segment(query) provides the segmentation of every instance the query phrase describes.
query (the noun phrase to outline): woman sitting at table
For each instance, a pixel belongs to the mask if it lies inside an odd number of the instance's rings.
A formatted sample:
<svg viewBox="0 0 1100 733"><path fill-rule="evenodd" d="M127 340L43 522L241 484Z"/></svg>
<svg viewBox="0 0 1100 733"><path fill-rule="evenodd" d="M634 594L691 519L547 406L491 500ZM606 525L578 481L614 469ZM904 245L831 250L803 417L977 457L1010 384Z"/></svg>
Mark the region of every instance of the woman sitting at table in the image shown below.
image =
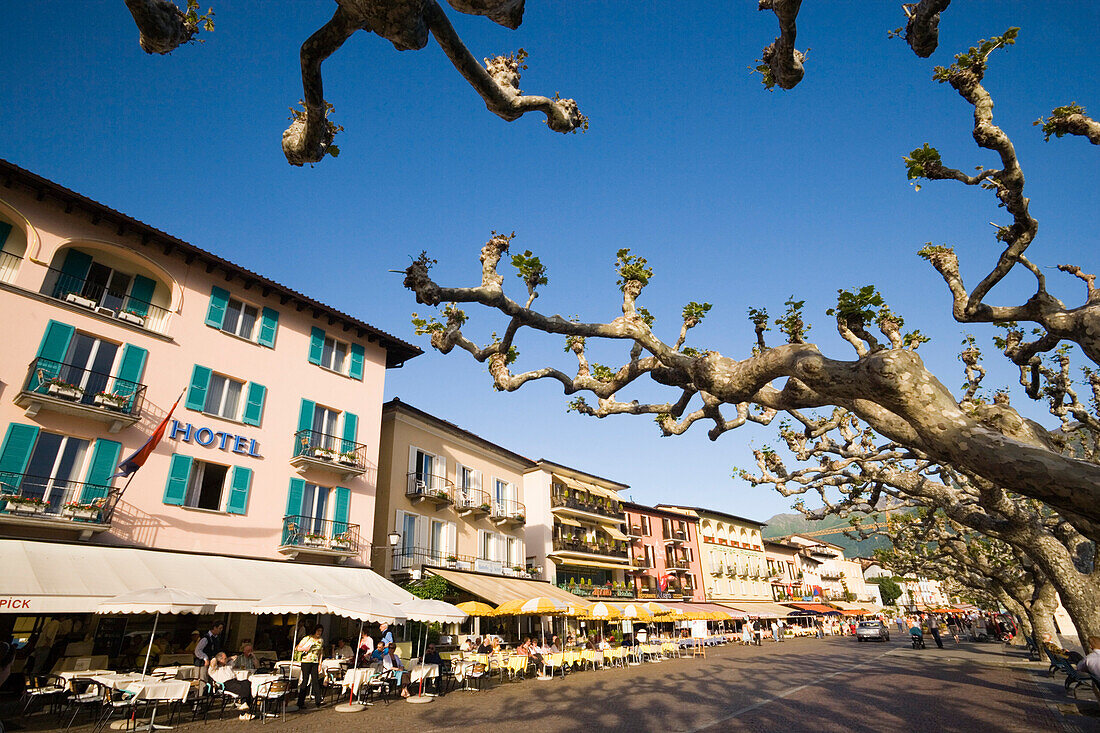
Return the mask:
<svg viewBox="0 0 1100 733"><path fill-rule="evenodd" d="M245 711L250 709L253 701L251 683L247 680L237 680L234 670L224 652L219 652L209 661L207 670L209 678L215 686L231 694L240 700L238 708ZM240 716L241 720L251 719L251 715L247 711Z"/></svg>
<svg viewBox="0 0 1100 733"><path fill-rule="evenodd" d="M609 641L606 637L602 637L598 644L598 649L602 651L608 651L611 649L611 645Z"/></svg>
<svg viewBox="0 0 1100 733"><path fill-rule="evenodd" d="M409 697L409 693L405 685L401 684L405 671L405 667L398 654L395 643L391 643L386 650L382 660L383 670L387 673L392 674L398 687L400 688L402 698Z"/></svg>
<svg viewBox="0 0 1100 733"><path fill-rule="evenodd" d="M501 641L499 637L494 636L491 640L490 645L491 649L491 653L495 654L501 652Z"/></svg>

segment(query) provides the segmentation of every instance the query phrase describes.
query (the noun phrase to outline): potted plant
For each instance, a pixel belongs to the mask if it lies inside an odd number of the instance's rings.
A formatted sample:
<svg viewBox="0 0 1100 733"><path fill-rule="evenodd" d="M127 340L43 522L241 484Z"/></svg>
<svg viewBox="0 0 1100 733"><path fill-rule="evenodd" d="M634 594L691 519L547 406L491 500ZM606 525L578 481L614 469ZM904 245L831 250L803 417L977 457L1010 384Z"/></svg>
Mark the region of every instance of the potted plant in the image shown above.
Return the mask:
<svg viewBox="0 0 1100 733"><path fill-rule="evenodd" d="M61 516L65 518L88 520L97 520L103 505L103 500L101 499L90 503L72 502L66 503L62 509Z"/></svg>
<svg viewBox="0 0 1100 733"><path fill-rule="evenodd" d="M314 457L324 460L332 460L334 451L324 447L317 446L313 448Z"/></svg>
<svg viewBox="0 0 1100 733"><path fill-rule="evenodd" d="M74 385L68 383L58 377L53 377L44 381L43 384L47 389L48 394L66 399L77 400L82 396L84 391L81 387Z"/></svg>
<svg viewBox="0 0 1100 733"><path fill-rule="evenodd" d="M130 399L129 395L107 392L99 392L94 397L94 405L118 411L124 411L127 407Z"/></svg>
<svg viewBox="0 0 1100 733"><path fill-rule="evenodd" d="M38 514L43 514L48 505L44 500L34 497L27 497L19 495L4 495L1 499L7 503L8 510L14 513L31 515Z"/></svg>
<svg viewBox="0 0 1100 733"><path fill-rule="evenodd" d="M335 535L331 540L330 547L335 550L349 550L352 548L353 538L350 532L345 532Z"/></svg>
<svg viewBox="0 0 1100 733"><path fill-rule="evenodd" d="M74 292L70 292L66 294L65 299L68 302L76 304L89 309L95 309L97 305L97 302L78 293Z"/></svg>
<svg viewBox="0 0 1100 733"><path fill-rule="evenodd" d="M144 326L147 318L139 312L131 308L127 308L118 311L115 316L120 320L140 326Z"/></svg>
<svg viewBox="0 0 1100 733"><path fill-rule="evenodd" d="M478 507L481 511L486 512L486 513L490 511L491 507L488 503L483 503Z"/></svg>
<svg viewBox="0 0 1100 733"><path fill-rule="evenodd" d="M353 449L351 450L340 453L338 459L340 463L347 465L356 465L357 461L357 456L356 451Z"/></svg>
<svg viewBox="0 0 1100 733"><path fill-rule="evenodd" d="M458 559L457 555L451 554L445 557L449 567L455 568Z"/></svg>
<svg viewBox="0 0 1100 733"><path fill-rule="evenodd" d="M303 544L311 546L325 546L327 538L323 534L313 533L306 533L303 537Z"/></svg>

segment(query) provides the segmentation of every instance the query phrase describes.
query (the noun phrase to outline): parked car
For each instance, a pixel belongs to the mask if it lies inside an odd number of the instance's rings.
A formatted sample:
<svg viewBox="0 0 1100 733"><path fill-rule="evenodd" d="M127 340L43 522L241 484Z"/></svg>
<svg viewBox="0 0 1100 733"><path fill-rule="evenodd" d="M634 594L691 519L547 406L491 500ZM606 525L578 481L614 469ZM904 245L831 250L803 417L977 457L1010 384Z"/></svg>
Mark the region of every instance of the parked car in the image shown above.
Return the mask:
<svg viewBox="0 0 1100 733"><path fill-rule="evenodd" d="M862 642L869 639L887 642L890 640L889 630L882 621L876 620L870 621L860 621L856 629L856 634L857 641Z"/></svg>

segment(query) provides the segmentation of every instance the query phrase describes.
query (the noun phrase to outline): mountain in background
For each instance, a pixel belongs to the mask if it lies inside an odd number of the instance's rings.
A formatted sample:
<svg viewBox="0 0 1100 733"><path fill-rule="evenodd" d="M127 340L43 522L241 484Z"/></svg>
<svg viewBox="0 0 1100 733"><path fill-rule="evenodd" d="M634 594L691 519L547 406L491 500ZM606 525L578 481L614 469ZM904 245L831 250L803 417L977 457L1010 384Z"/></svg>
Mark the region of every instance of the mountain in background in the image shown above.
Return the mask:
<svg viewBox="0 0 1100 733"><path fill-rule="evenodd" d="M768 519L763 534L765 539L769 539L794 534L801 534L837 528L837 532L812 538L842 547L846 558L863 557L872 557L875 549L885 549L891 546L889 540L881 535L859 541L847 537L839 528L851 528L847 519L831 516L821 520L810 520L800 513L780 513ZM886 514L869 516L864 522L866 524L885 520Z"/></svg>

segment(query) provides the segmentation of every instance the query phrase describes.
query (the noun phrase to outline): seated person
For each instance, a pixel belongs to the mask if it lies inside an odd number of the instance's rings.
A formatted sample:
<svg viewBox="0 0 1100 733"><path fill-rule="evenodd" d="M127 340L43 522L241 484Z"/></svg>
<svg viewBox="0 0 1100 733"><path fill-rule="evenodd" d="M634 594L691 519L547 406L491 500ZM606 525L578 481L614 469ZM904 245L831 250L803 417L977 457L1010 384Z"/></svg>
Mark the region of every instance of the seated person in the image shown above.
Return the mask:
<svg viewBox="0 0 1100 733"><path fill-rule="evenodd" d="M606 637L602 637L599 642L598 647L601 651L607 651L611 649L611 645L609 641Z"/></svg>
<svg viewBox="0 0 1100 733"><path fill-rule="evenodd" d="M423 660L423 664L442 664L442 659L439 653L437 652L435 644L429 642Z"/></svg>
<svg viewBox="0 0 1100 733"><path fill-rule="evenodd" d="M597 639L595 635L590 635L592 636L587 637L585 645L586 650L594 651L598 649Z"/></svg>
<svg viewBox="0 0 1100 733"><path fill-rule="evenodd" d="M234 671L242 670L249 671L255 671L259 665L259 661L254 654L253 646L250 640L243 640L240 653L231 659L231 666Z"/></svg>
<svg viewBox="0 0 1100 733"><path fill-rule="evenodd" d="M472 652L476 648L472 642L470 637L466 637L462 642L460 646L460 651L466 653Z"/></svg>
<svg viewBox="0 0 1100 733"><path fill-rule="evenodd" d="M238 708L245 711L250 709L253 701L251 683L246 680L237 680L232 667L225 653L219 651L214 657L210 659L207 668L208 676L212 683L239 698ZM246 712L241 714L241 719L251 719L253 716Z"/></svg>
<svg viewBox="0 0 1100 733"><path fill-rule="evenodd" d="M549 648L549 653L555 653L560 652L563 650L560 639L557 635L552 636L551 642Z"/></svg>
<svg viewBox="0 0 1100 733"><path fill-rule="evenodd" d="M483 640L475 640L476 650L477 654L491 654L493 650L488 636Z"/></svg>
<svg viewBox="0 0 1100 733"><path fill-rule="evenodd" d="M352 659L354 651L344 638L339 638L335 643L332 652L332 658L339 659Z"/></svg>
<svg viewBox="0 0 1100 733"><path fill-rule="evenodd" d="M397 652L396 643L390 643L383 654L382 662L383 670L393 675L397 685L401 690L401 694L402 698L410 696L406 686L402 685L402 681L405 673L405 667Z"/></svg>
<svg viewBox="0 0 1100 733"><path fill-rule="evenodd" d="M493 636L490 645L493 654L501 652L501 641L499 637Z"/></svg>
<svg viewBox="0 0 1100 733"><path fill-rule="evenodd" d="M387 649L385 642L379 642L376 648L370 656L370 662L373 664L382 663Z"/></svg>

